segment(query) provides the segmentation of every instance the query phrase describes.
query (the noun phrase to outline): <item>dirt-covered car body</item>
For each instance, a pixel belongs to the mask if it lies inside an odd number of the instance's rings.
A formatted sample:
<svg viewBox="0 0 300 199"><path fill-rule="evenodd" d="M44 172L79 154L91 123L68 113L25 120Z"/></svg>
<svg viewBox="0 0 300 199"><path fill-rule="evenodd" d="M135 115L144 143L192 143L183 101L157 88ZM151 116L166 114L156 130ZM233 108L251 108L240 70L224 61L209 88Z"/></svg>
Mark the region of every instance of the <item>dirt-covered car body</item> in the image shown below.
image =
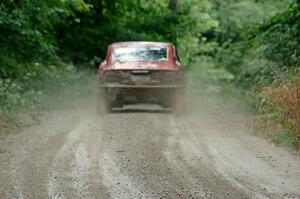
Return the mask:
<svg viewBox="0 0 300 199"><path fill-rule="evenodd" d="M99 65L98 74L98 81L101 95L109 108L119 107L123 107L123 105L138 102L155 102L160 104L165 107L169 107L173 106L177 91L183 87L184 79L184 73L175 46L169 43L153 42L123 42L110 45L107 52L106 59Z"/></svg>

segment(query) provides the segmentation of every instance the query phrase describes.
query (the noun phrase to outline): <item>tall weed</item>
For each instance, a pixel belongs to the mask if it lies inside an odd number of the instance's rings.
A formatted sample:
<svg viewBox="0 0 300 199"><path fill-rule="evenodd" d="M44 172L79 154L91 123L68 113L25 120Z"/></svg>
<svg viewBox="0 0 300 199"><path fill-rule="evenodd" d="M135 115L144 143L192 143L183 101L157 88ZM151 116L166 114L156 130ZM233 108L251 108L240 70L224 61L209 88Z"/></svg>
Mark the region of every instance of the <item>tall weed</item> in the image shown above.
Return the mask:
<svg viewBox="0 0 300 199"><path fill-rule="evenodd" d="M257 121L257 126L261 132L271 132L273 140L278 143L286 143L293 146L298 150L300 146L300 79L297 80L284 80L276 87L271 86L264 88L262 93L264 97L261 104L260 111L261 115Z"/></svg>

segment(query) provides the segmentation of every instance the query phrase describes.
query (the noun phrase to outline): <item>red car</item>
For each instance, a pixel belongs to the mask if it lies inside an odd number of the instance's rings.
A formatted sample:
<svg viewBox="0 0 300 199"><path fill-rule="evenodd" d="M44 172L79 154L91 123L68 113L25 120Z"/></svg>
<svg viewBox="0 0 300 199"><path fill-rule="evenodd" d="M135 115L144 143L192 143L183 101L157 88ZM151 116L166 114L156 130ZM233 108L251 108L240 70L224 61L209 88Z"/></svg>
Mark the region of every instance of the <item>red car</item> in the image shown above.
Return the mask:
<svg viewBox="0 0 300 199"><path fill-rule="evenodd" d="M106 58L102 63L98 59L98 69L99 97L100 108L110 111L114 108L121 108L127 104L138 103L143 102L160 104L164 108L176 108L176 103L180 94L182 96L184 84L184 72L176 49L174 45L168 43L152 42L123 42L110 45L107 52Z"/></svg>

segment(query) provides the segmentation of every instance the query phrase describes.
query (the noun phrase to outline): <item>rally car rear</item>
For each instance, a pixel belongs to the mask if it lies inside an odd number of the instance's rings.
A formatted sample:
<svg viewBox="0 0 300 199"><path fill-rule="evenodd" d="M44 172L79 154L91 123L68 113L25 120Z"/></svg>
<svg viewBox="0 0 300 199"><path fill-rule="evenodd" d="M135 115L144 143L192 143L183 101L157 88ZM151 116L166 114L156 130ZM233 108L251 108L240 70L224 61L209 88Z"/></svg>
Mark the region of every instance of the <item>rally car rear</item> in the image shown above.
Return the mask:
<svg viewBox="0 0 300 199"><path fill-rule="evenodd" d="M112 45L109 49L106 63L102 64L98 73L99 93L100 100L102 103L99 108L104 108L108 111L110 111L114 108L122 108L124 105L136 103L156 103L160 105L164 108L175 108L178 97L183 94L184 84L184 74L177 57L175 47L169 44L160 43L138 42L127 42L124 47L124 43ZM117 48L122 49L122 52L129 52L134 55L139 54L143 54L142 60L132 61L130 55L123 55L122 59L118 60L114 54L118 52ZM147 60L147 56L152 56L152 60ZM133 48L136 50L127 50L123 48ZM145 57L144 55L148 53Z"/></svg>

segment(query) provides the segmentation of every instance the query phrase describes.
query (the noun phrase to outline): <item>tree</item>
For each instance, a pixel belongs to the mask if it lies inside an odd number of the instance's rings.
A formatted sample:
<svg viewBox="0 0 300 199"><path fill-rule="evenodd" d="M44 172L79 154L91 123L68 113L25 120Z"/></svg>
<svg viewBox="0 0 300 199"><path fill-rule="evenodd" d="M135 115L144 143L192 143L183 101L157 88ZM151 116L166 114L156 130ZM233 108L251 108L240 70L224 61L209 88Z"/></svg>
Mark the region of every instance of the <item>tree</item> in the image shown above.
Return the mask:
<svg viewBox="0 0 300 199"><path fill-rule="evenodd" d="M171 0L169 5L170 9L174 11L178 11L179 7L179 0Z"/></svg>

